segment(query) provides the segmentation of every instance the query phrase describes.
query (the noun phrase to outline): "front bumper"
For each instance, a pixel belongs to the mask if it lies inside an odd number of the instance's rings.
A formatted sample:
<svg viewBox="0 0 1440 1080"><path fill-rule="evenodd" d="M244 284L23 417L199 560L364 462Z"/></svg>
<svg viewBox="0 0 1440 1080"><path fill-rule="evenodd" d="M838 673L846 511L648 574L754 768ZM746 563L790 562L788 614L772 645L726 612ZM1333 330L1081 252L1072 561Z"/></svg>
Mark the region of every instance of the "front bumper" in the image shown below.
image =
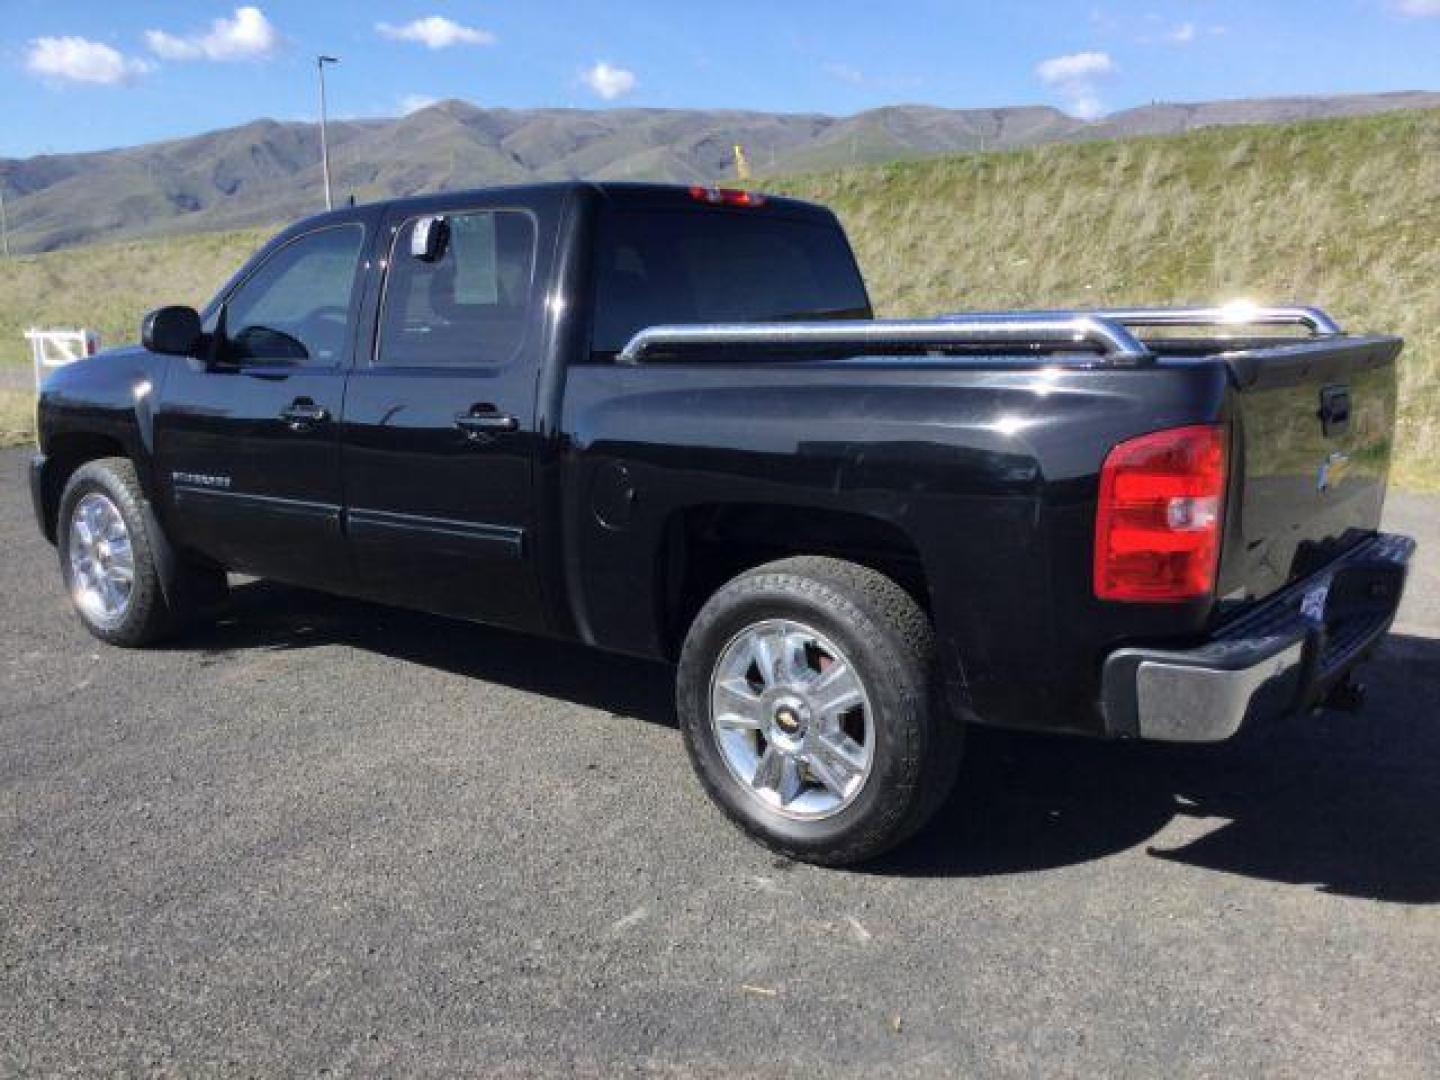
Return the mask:
<svg viewBox="0 0 1440 1080"><path fill-rule="evenodd" d="M1313 707L1361 661L1388 631L1400 601L1414 541L1400 535L1378 534L1347 552L1318 573L1292 585L1220 629L1209 641L1188 649L1123 648L1107 656L1103 667L1102 706L1108 734L1178 742L1217 742L1233 736L1243 725Z"/></svg>

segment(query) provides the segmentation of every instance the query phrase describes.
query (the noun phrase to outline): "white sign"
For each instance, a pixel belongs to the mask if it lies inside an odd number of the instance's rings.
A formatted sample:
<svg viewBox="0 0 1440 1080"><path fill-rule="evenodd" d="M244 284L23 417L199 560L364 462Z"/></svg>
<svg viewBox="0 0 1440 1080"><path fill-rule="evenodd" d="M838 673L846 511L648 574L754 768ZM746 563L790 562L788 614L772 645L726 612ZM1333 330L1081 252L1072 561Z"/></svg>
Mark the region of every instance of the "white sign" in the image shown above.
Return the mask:
<svg viewBox="0 0 1440 1080"><path fill-rule="evenodd" d="M32 330L26 332L25 337L31 346L34 366L35 382L37 390L50 371L93 355L99 350L100 343L99 334L89 330Z"/></svg>

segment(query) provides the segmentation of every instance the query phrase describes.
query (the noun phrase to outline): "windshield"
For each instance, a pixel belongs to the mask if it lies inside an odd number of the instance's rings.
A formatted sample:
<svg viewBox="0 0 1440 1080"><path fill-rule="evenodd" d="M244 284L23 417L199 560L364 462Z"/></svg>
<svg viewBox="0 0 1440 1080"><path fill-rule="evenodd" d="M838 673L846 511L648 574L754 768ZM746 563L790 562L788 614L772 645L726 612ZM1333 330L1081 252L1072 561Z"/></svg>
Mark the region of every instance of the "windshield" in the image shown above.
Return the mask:
<svg viewBox="0 0 1440 1080"><path fill-rule="evenodd" d="M593 350L598 353L618 353L637 331L653 325L851 318L869 318L870 308L863 282L841 229L832 222L708 208L693 210L609 211L600 225Z"/></svg>

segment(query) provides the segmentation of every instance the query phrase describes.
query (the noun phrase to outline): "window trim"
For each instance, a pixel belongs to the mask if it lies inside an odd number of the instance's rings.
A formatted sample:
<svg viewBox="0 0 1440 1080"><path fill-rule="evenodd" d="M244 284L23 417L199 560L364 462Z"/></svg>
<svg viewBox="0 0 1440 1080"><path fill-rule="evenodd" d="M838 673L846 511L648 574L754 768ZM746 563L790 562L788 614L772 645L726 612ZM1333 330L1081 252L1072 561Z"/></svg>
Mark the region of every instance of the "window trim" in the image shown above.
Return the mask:
<svg viewBox="0 0 1440 1080"><path fill-rule="evenodd" d="M233 365L232 370L266 373L330 372L350 366L359 335L357 323L364 295L363 282L370 265L367 248L369 225L362 218L328 223L292 236L257 254L256 259L237 280L230 282L206 308L205 320L222 308L226 310L228 331L228 307L233 297L251 281L274 258L293 245L323 233L346 229L360 229L361 236L352 276L348 308L346 345L339 357L331 364L307 363L287 363L277 360L244 359Z"/></svg>
<svg viewBox="0 0 1440 1080"><path fill-rule="evenodd" d="M430 375L479 370L497 371L513 367L530 343L534 328L535 297L534 292L539 270L540 240L540 223L538 215L528 207L507 205L493 206L438 207L424 212L410 213L403 217L385 222L390 234L383 261L384 277L379 290L374 315L374 331L366 363L367 369L372 371L417 373ZM400 237L407 226L422 218L439 216L456 217L484 214L498 215L503 213L517 214L527 218L531 226L530 273L528 280L525 327L511 354L503 360L484 363L444 364L407 364L382 362L381 355L389 293L396 263L396 252Z"/></svg>

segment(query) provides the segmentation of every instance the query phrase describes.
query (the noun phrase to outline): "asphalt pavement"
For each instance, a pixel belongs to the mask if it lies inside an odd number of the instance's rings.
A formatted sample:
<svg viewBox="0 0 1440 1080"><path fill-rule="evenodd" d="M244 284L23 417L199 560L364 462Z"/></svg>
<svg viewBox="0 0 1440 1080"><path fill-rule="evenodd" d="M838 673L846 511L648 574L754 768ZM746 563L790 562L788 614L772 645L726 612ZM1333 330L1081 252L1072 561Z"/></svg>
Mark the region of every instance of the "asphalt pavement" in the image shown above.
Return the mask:
<svg viewBox="0 0 1440 1080"><path fill-rule="evenodd" d="M975 732L958 791L935 825L884 864L861 871L822 870L777 859L729 827L693 781L671 713L669 669L257 582L239 585L226 620L156 652L125 652L95 643L69 612L51 549L35 533L16 451L0 464L0 1073L490 1075L657 1073L747 1075L1440 1075L1440 500L1392 496L1388 524L1419 536L1423 551L1395 634L1363 675L1371 691L1365 713L1290 720L1212 748L1141 746Z"/></svg>

